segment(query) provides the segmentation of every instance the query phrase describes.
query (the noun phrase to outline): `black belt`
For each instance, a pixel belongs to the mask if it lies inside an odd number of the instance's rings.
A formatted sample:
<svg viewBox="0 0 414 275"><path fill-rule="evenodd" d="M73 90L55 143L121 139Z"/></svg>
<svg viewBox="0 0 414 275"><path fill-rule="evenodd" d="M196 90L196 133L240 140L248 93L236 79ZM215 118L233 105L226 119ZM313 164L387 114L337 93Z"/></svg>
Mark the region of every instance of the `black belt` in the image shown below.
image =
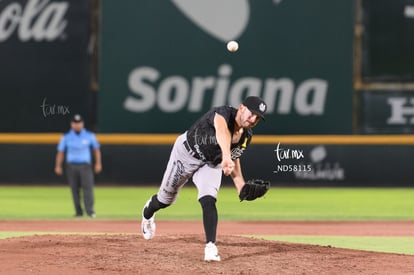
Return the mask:
<svg viewBox="0 0 414 275"><path fill-rule="evenodd" d="M184 141L183 144L186 149L190 155L200 160L202 159L200 158L198 153L197 153L193 150L191 148L187 141Z"/></svg>

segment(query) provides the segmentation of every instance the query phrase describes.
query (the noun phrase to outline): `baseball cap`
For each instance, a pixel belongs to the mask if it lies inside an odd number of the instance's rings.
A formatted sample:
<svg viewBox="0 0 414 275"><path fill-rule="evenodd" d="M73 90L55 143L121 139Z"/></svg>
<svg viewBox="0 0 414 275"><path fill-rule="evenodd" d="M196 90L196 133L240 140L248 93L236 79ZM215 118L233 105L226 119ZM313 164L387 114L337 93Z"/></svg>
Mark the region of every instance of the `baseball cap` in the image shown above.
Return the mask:
<svg viewBox="0 0 414 275"><path fill-rule="evenodd" d="M264 115L266 111L267 107L266 103L259 97L255 96L250 96L246 98L242 104L248 108L251 112L257 115L263 119L264 119Z"/></svg>
<svg viewBox="0 0 414 275"><path fill-rule="evenodd" d="M82 122L83 120L82 116L80 114L76 114L72 117L71 121L74 122Z"/></svg>

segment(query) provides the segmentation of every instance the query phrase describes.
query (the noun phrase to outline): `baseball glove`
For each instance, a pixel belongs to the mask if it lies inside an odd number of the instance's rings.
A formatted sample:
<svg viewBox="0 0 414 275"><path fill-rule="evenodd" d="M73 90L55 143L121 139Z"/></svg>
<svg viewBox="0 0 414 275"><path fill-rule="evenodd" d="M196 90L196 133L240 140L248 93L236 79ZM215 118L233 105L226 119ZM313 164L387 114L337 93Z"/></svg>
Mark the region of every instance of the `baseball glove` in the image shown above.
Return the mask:
<svg viewBox="0 0 414 275"><path fill-rule="evenodd" d="M250 179L252 180L248 180L242 188L239 194L239 197L240 201L247 200L247 201L251 201L261 197L266 194L270 187L270 182L268 181L263 180L259 179Z"/></svg>

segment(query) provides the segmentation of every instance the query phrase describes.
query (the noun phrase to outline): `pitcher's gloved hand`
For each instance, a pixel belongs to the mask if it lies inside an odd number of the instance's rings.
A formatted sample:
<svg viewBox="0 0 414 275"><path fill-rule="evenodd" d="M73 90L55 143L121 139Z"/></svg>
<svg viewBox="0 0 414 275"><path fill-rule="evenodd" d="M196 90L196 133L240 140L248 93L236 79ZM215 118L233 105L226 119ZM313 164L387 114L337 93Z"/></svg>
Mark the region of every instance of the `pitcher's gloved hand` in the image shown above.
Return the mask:
<svg viewBox="0 0 414 275"><path fill-rule="evenodd" d="M260 179L250 179L252 180L248 180L242 188L239 194L239 197L240 201L247 200L247 201L251 201L263 196L267 193L270 187L270 181L268 181Z"/></svg>

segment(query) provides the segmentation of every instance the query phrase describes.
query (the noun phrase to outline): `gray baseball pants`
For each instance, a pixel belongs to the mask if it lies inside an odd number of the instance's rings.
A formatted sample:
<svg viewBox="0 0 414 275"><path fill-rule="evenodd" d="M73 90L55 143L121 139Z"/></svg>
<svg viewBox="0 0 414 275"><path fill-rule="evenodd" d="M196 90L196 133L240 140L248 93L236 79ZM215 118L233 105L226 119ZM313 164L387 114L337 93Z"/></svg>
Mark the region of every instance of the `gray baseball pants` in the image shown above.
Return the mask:
<svg viewBox="0 0 414 275"><path fill-rule="evenodd" d="M184 145L186 141L186 132L177 138L171 152L170 156L157 197L160 202L169 205L176 201L179 191L190 178L193 177L193 181L197 188L198 192L198 199L208 195L217 198L219 188L221 184L222 172L221 166L219 165L212 167L200 160L194 157L192 153L188 151Z"/></svg>
<svg viewBox="0 0 414 275"><path fill-rule="evenodd" d="M91 215L95 214L94 207L94 177L92 168L91 164L72 164L68 163L66 166L67 177L69 185L71 189L73 201L76 213L76 215L83 215L83 210L81 204L81 198L83 194L83 201L87 215Z"/></svg>

